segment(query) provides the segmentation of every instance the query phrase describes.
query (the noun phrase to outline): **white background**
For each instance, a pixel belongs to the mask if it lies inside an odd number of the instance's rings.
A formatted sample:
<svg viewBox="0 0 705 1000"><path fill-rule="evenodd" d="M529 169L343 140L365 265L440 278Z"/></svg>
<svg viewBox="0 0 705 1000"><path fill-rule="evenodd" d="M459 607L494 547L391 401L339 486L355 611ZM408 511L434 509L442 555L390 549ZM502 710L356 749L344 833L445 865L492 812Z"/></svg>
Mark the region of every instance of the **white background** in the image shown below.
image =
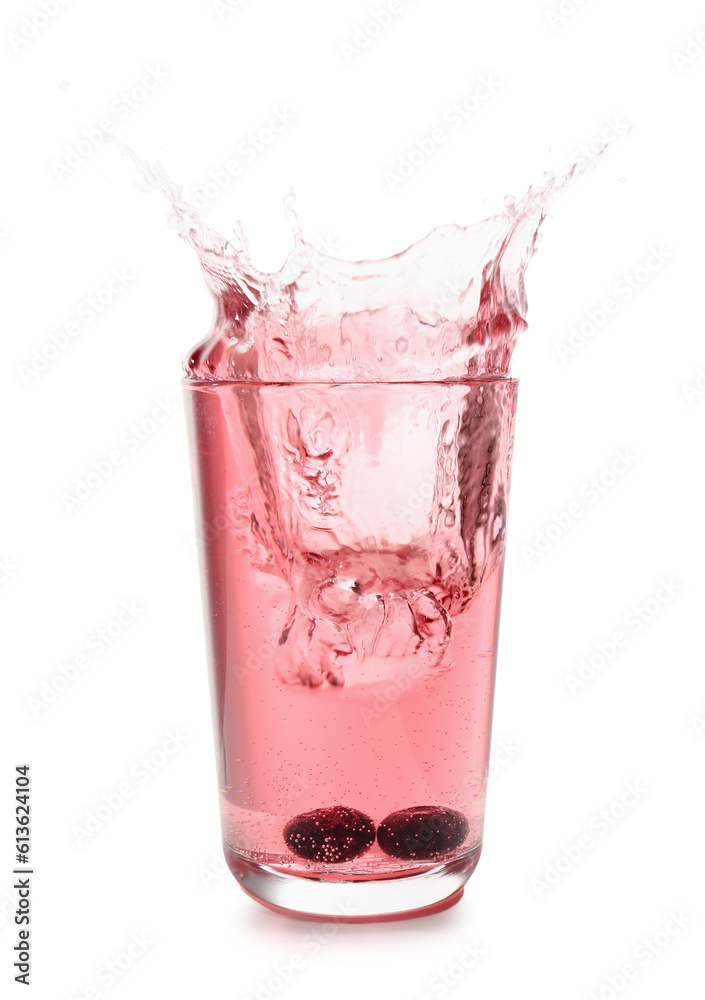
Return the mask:
<svg viewBox="0 0 705 1000"><path fill-rule="evenodd" d="M2 201L0 212L4 362L0 613L3 619L2 780L0 859L0 973L4 994L28 995L12 978L13 768L29 761L33 777L33 995L39 998L111 997L318 998L457 996L550 998L702 996L705 685L702 678L702 431L705 424L705 348L702 335L705 8L695 0L554 3L405 0L367 46L349 49L380 3L309 0L245 0L219 12L206 0L45 0L50 19L28 0L7 0L2 7ZM204 216L223 231L242 218L259 265L276 269L290 245L280 201L293 184L303 231L349 259L396 252L440 223L467 223L502 210L504 197L566 166L615 122L620 133L599 164L556 200L528 276L529 322L512 369L521 380L495 714L494 755L483 858L459 906L439 916L392 924L338 927L314 955L316 925L287 920L256 906L223 871L186 443L179 392L180 360L210 324L211 304L191 252L167 226L165 202L135 190L133 169L110 147L91 149L71 171L56 168L89 130L109 116L122 139L169 170L191 196L278 112L295 118L208 206ZM494 92L407 181L392 188L384 175L439 125L451 105L473 93L482 75L495 81ZM125 460L86 500L68 510L65 496L117 447ZM611 296L620 303L614 315L563 360L557 347ZM133 794L91 836L76 837L90 813L127 781ZM159 402L175 411L137 446L120 444ZM186 740L146 781L134 767L157 751L171 731ZM86 300L107 286L113 269L127 273L122 290L90 321ZM649 259L654 247L665 257L629 299L615 288ZM149 72L165 78L128 114L114 111ZM125 953L135 934L150 942L113 983L105 967ZM115 620L124 601L139 608L103 651L95 634ZM567 526L535 558L529 551L556 516ZM571 690L567 679L589 658L603 667ZM627 642L602 662L598 648L620 629ZM635 456L623 475L608 474L619 449ZM47 349L69 322L79 330L62 350ZM277 977L297 953L305 960L285 986ZM587 836L592 846L573 862L562 852ZM458 964L468 945L484 953L473 969ZM652 609L639 631L628 623L639 606ZM619 805L629 783L641 789L628 808ZM584 485L594 476L605 486L596 500Z"/></svg>

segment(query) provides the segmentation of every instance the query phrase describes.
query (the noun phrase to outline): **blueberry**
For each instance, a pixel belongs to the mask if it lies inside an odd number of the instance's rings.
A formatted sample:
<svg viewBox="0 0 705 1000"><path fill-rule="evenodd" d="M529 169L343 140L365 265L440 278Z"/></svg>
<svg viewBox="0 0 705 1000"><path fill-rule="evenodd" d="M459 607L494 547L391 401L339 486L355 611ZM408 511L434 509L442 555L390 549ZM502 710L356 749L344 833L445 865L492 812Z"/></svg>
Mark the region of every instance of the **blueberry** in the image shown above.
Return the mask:
<svg viewBox="0 0 705 1000"><path fill-rule="evenodd" d="M449 852L460 846L468 835L469 825L467 819L461 813L454 810L432 806L417 806L395 812L386 817L378 827L377 836L379 845L384 852L393 857L404 859L430 859Z"/></svg>
<svg viewBox="0 0 705 1000"><path fill-rule="evenodd" d="M291 852L305 859L318 862L333 863L348 861L365 853L375 841L375 825L368 816L357 810L341 806L313 810L296 816L287 823L283 832L284 839Z"/></svg>

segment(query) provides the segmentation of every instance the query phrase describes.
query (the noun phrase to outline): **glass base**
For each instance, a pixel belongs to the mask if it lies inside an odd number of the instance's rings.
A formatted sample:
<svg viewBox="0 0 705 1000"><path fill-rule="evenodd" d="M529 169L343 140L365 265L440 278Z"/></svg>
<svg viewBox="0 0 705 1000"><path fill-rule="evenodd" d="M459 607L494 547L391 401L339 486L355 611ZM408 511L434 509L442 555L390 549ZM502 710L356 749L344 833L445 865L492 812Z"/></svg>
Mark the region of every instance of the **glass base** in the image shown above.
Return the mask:
<svg viewBox="0 0 705 1000"><path fill-rule="evenodd" d="M471 853L449 862L439 864L418 873L409 875L351 880L329 879L290 874L226 851L226 860L233 874L247 895L271 910L300 919L322 920L350 923L385 921L425 916L447 909L459 901L463 894L464 886L477 865L482 848L479 844Z"/></svg>

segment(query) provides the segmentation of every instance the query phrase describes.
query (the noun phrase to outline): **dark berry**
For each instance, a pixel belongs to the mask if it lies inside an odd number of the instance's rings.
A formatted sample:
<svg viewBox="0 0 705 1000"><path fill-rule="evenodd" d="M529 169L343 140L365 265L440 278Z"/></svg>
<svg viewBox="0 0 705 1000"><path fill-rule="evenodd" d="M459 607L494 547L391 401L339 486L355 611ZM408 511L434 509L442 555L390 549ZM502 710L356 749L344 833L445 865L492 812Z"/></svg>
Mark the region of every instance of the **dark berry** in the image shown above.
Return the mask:
<svg viewBox="0 0 705 1000"><path fill-rule="evenodd" d="M417 806L398 811L387 816L379 826L377 832L377 840L382 850L390 856L403 859L430 859L446 853L460 846L466 838L469 828L467 819L459 812L434 806Z"/></svg>
<svg viewBox="0 0 705 1000"><path fill-rule="evenodd" d="M351 808L336 806L311 811L294 817L284 827L283 836L288 848L298 856L315 862L334 863L348 861L365 853L375 841L375 826L372 820L362 812Z"/></svg>

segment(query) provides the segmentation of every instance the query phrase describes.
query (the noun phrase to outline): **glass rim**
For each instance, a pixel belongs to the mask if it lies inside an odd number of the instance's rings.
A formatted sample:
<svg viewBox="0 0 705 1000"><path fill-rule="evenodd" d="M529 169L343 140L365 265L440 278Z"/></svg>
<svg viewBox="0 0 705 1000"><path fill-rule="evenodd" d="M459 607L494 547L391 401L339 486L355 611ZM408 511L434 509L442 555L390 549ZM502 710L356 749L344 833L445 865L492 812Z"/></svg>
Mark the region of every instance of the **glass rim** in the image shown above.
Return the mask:
<svg viewBox="0 0 705 1000"><path fill-rule="evenodd" d="M429 377L414 379L345 380L335 379L322 380L308 379L268 379L256 378L246 379L242 378L234 379L204 379L191 376L183 376L180 383L184 387L216 387L229 386L252 387L277 386L284 387L312 387L331 388L409 385L429 386L435 385L448 387L499 383L515 385L519 384L519 378L506 374L487 374L463 377L433 378Z"/></svg>

